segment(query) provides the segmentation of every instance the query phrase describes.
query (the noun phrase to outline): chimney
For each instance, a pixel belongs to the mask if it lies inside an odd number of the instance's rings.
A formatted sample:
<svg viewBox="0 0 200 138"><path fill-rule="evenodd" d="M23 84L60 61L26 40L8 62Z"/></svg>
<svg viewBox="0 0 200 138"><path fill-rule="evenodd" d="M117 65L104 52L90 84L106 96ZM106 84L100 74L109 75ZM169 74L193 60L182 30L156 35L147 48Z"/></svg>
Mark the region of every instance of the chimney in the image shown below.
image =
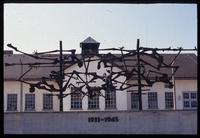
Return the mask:
<svg viewBox="0 0 200 138"><path fill-rule="evenodd" d="M85 55L93 55L98 54L99 48L100 43L93 39L94 38L89 37L87 38L82 42L81 41L80 46L82 49L82 54Z"/></svg>

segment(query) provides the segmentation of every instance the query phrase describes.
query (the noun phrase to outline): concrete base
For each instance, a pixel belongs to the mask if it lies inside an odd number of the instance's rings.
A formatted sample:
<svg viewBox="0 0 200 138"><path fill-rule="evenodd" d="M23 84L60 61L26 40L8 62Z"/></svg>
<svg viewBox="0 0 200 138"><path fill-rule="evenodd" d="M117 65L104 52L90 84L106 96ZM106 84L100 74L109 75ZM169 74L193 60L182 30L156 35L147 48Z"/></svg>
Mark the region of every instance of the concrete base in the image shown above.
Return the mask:
<svg viewBox="0 0 200 138"><path fill-rule="evenodd" d="M64 113L56 112L30 112L4 113L4 133L7 134L197 134L197 111L184 111L179 111L119 111L91 111L75 112L77 111L69 112L62 112Z"/></svg>

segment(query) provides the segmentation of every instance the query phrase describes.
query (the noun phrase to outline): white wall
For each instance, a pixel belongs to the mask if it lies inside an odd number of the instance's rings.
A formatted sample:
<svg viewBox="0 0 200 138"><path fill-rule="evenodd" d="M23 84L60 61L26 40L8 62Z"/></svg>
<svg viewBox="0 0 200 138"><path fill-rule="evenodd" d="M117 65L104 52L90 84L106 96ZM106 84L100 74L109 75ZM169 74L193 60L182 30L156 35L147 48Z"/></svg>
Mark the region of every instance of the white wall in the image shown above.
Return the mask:
<svg viewBox="0 0 200 138"><path fill-rule="evenodd" d="M159 82L155 83L149 91L142 92L147 94L142 95L142 105L144 110L148 110L148 92L157 92L158 96L158 109L161 110L165 110L165 92L174 92L174 89L165 88L165 87L164 83ZM182 92L185 91L196 91L197 93L197 81L195 80L176 80L175 83L176 95L176 99L177 109L183 109L183 103ZM128 109L131 109L131 104L130 106L131 97L129 92L128 95ZM130 90L137 90L137 87L129 89ZM134 83L137 81L129 81L129 83ZM149 89L147 88L141 88L144 89Z"/></svg>
<svg viewBox="0 0 200 138"><path fill-rule="evenodd" d="M20 111L21 106L20 103L21 99L19 98L21 98L20 91L20 82L14 81L4 81L4 111L8 110L7 109L7 94L17 94L17 111ZM35 92L32 94L35 94L35 111L43 111L43 95L44 93L48 93L49 95L49 92L44 90L35 89ZM22 98L22 111L26 110L25 109L25 94L30 94L29 89L29 85L25 84L23 84L23 88L22 93L23 91ZM59 101L56 95L55 97L54 95L53 100L53 111L59 111ZM33 80L32 83L35 83Z"/></svg>
<svg viewBox="0 0 200 138"><path fill-rule="evenodd" d="M7 94L18 94L17 99L17 111L20 111L20 83L16 81L4 81L4 111L7 111Z"/></svg>
<svg viewBox="0 0 200 138"><path fill-rule="evenodd" d="M118 91L117 90L116 95L117 110L127 110L127 93L124 91ZM90 62L90 63L89 67L88 72L96 72L97 74L98 75L103 76L104 73L108 74L106 70L107 70L111 68L105 68L103 64L104 63L101 63L101 67L98 71L97 67L97 63L99 62ZM85 69L84 64L81 68L76 64L70 67L65 70L65 73L69 73L73 71L74 70L80 72L85 72ZM71 100L69 95L68 97L64 98L63 102L64 104L64 111L68 111L72 109L70 109L70 104ZM82 104L82 110L88 110L88 98L86 95L83 99ZM100 110L105 110L105 98L101 97L100 98ZM96 83L92 84L92 83L88 85L92 86L100 86L104 83L102 80L98 79L97 78ZM69 82L78 87L77 80L73 79ZM122 76L121 76L116 80L121 81L125 80L126 79ZM115 67L114 69L113 67L113 71L120 71L120 69ZM68 88L65 93L70 93L70 88ZM85 75L80 75L84 80L85 80ZM89 75L88 80L89 80L93 77L91 77ZM98 59L98 57L93 57L93 59ZM116 85L117 87L118 89L120 85ZM103 95L105 95L104 91L102 91ZM66 81L67 80L70 78L66 77ZM84 92L86 92L86 89L83 89ZM74 77L77 77L75 74Z"/></svg>
<svg viewBox="0 0 200 138"><path fill-rule="evenodd" d="M182 92L185 91L197 91L197 80L176 80L176 97L177 109L183 109L183 103ZM17 111L20 111L20 82L14 81L4 81L4 111L6 111L7 107L7 94L18 94L17 98ZM163 110L165 110L165 92L173 92L173 89L165 88L164 83L155 83L151 89L150 87L150 92L157 92L158 94L158 109ZM117 110L129 110L131 109L130 96L131 98L130 93L125 92L128 90L124 90L126 91L118 91L116 92L116 96ZM40 90L36 89L35 93L36 101L35 100L36 106L36 111L43 111L42 106L43 108L43 93L50 93L44 90ZM106 72L106 68L104 68L103 63L100 70L97 70L97 62L94 63L90 63L89 70L89 72L97 72L98 75L101 75ZM63 105L64 111L70 111L71 103L70 105L71 100L69 95L63 99ZM29 85L25 84L23 84L23 107L22 111L24 111L25 105L25 95L26 93L30 93L29 90ZM142 102L143 108L144 110L148 110L148 95L146 95L148 94L142 95ZM82 72L84 72L84 67L80 68L76 65L74 65L65 70L65 73L70 72L74 70ZM57 96L54 96L53 99L54 104L53 106L53 110L55 111L59 111L59 100ZM86 95L83 99L82 103L83 109L81 109L85 111L88 110L88 98ZM100 110L105 110L105 99L102 97L100 97ZM96 80L98 81L92 85L95 85L100 86L103 82L100 80ZM117 79L120 81L126 79L122 76ZM71 83L75 84L76 80L71 80ZM121 71L117 68L114 68L114 71ZM69 93L70 89L68 88L65 93ZM137 90L137 87L134 88L131 88L132 91L134 89ZM134 81L129 81L129 83L134 83ZM148 91L144 91L143 93L148 93ZM84 78L83 74L81 76Z"/></svg>
<svg viewBox="0 0 200 138"><path fill-rule="evenodd" d="M187 91L196 91L197 93L197 80L176 80L176 97L177 109L183 109L183 96L182 92Z"/></svg>

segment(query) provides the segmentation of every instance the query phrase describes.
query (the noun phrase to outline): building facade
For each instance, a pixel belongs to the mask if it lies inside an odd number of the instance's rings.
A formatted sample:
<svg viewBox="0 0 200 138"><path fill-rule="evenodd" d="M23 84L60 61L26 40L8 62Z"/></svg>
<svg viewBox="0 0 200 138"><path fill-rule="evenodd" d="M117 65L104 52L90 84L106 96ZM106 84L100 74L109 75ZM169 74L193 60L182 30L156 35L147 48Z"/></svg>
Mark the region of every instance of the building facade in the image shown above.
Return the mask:
<svg viewBox="0 0 200 138"><path fill-rule="evenodd" d="M175 88L170 88L164 83L158 82L156 83L146 91L142 92L142 104L143 110L190 110L197 109L197 56L194 54L187 53L185 54L180 54L176 60L174 64L180 66L175 75L173 83L175 84ZM4 112L56 112L60 110L59 104L59 100L57 96L52 96L47 90L36 89L35 92L30 92L30 86L16 80L25 72L30 68L26 65L20 66L4 66ZM137 87L121 91L117 91L105 92L101 93L106 97L96 96L92 98L85 96L84 97L79 93L75 93L64 98L63 99L63 107L64 111L106 111L104 110L121 111L126 110L133 111L138 111L139 107L138 96L135 92L137 92ZM35 68L24 77L24 81L25 80L32 82L37 82L39 78L49 76L49 73L54 70L58 70L58 67L50 67L48 68ZM21 63L36 62L32 58L25 55L19 54L13 54L12 51L4 51L4 63ZM87 54L91 52L99 54L98 50L100 43L90 37L85 40L81 42L82 54ZM107 72L108 68L101 64L101 69L97 69L98 63L93 61L88 68L88 72L95 72L101 76L108 75ZM67 65L65 68L64 73L68 74L67 73L75 71L80 72L84 72L84 66L80 67L76 64L72 65ZM176 54L163 54L163 56L166 61L171 59ZM68 87L64 93L65 94L75 91L73 87ZM103 82L101 80L97 80L94 84L94 86L101 86ZM133 79L129 79L127 83L134 84L137 80ZM75 86L79 85L75 80L71 80L71 84ZM124 69L116 67L115 66L114 71L118 72ZM43 55L46 57L59 57L59 55ZM124 76L120 76L118 81L123 81L126 79ZM48 80L49 83L55 85L55 80ZM83 80L87 78L84 75L80 76ZM99 56L93 56L92 59L97 59ZM67 82L68 78L66 75L65 79ZM146 60L148 62L152 62L147 59ZM116 87L121 87L117 85Z"/></svg>

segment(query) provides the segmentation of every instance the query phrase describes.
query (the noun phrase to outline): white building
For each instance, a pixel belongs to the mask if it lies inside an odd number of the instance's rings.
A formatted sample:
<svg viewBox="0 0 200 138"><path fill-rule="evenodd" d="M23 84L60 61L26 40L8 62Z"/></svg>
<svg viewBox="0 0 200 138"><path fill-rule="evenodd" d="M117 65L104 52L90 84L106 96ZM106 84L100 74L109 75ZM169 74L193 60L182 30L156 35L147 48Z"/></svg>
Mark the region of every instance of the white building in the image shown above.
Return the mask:
<svg viewBox="0 0 200 138"><path fill-rule="evenodd" d="M175 75L175 88L171 89L167 87L165 83L158 82L153 85L148 91L144 91L142 97L142 102L143 110L173 110L175 106L175 108L179 110L192 109L197 109L197 55L188 53L186 54L180 54L176 60L174 64L180 66ZM28 65L18 66L4 66L4 112L22 112L39 111L37 112L46 111L59 111L59 100L57 96L48 96L49 92L41 89L36 89L34 93L30 93L30 86L15 80L19 78L19 77L29 69ZM105 98L101 96L97 96L90 100L86 95L81 99L80 94L66 96L63 100L63 107L64 111L81 111L96 110L100 111L107 110L138 110L138 96L133 92L128 92L132 90L137 90L137 87L122 91L118 91L109 93L109 98ZM54 70L56 71L60 68L55 66L56 67L44 67L34 68L27 74L22 78L31 82L37 82L39 78L49 76L50 72ZM12 51L4 51L4 63L30 63L39 62L34 59L25 55L19 54L13 54ZM91 52L98 53L99 43L89 37L81 43L82 53L87 54L85 53ZM102 63L100 69L97 69L98 63L92 61L88 68L88 72L95 72L100 75L107 74L107 69ZM85 70L84 66L80 67L76 64L71 65L67 64L65 68L64 72L67 73L75 71L84 72ZM177 54L163 54L164 61L168 62ZM102 84L101 80L97 80L92 86L101 86ZM51 55L47 54L43 56L45 57L59 58L59 55ZM132 78L126 82L132 84L138 80ZM74 88L67 88L64 94L70 93ZM123 68L114 67L114 71L119 71L123 70ZM121 76L118 78L120 82L121 81L125 80L125 76ZM71 80L72 85L78 85L75 80ZM52 84L56 84L54 80L47 81ZM86 79L84 73L80 78ZM93 56L92 59L97 59L99 56ZM146 58L146 62L152 62L151 60ZM45 60L40 60L40 62L45 62ZM67 75L64 80L68 80ZM115 87L119 87L117 83ZM81 54L77 55L81 57ZM131 65L131 62L127 63ZM105 92L102 93L105 95Z"/></svg>

